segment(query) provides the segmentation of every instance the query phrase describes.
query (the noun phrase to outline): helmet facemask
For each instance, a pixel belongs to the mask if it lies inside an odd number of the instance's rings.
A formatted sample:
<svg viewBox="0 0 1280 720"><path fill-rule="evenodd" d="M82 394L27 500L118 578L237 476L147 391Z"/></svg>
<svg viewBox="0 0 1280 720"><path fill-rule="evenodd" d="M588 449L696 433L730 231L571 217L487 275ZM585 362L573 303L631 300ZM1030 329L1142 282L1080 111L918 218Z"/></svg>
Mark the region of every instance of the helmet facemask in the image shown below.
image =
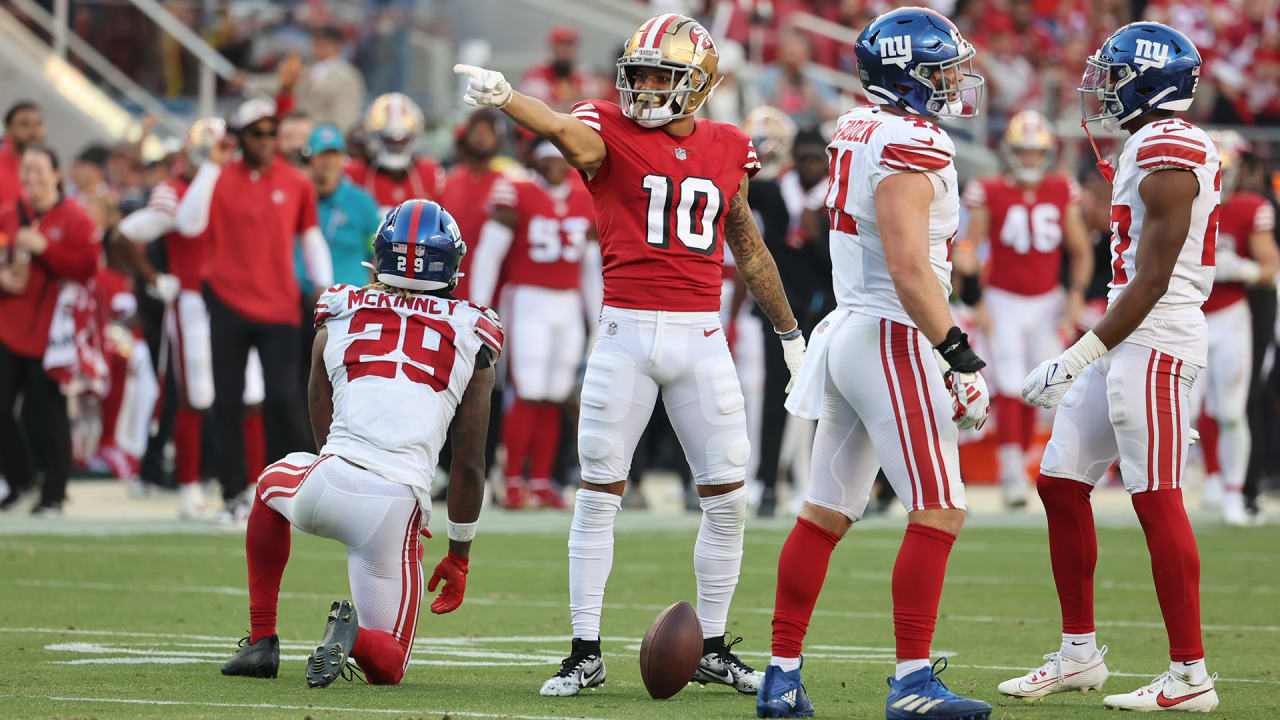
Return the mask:
<svg viewBox="0 0 1280 720"><path fill-rule="evenodd" d="M978 114L981 103L985 81L983 77L974 72L973 61L976 51L967 42L962 45L956 58L936 63L918 63L909 73L926 87L931 89L932 93L925 103L927 111L939 117L968 118Z"/></svg>
<svg viewBox="0 0 1280 720"><path fill-rule="evenodd" d="M656 54L653 58L640 57L640 53L647 51L640 49L636 54L620 58L617 62L617 78L615 86L619 93L624 114L644 127L655 128L667 124L672 120L692 116L714 89L714 85L708 86L713 80L700 68L692 64L662 59L658 51L648 51ZM669 71L671 76L665 89L636 89L634 80L639 68L650 68ZM700 102L689 102L694 94L705 94Z"/></svg>
<svg viewBox="0 0 1280 720"><path fill-rule="evenodd" d="M369 144L374 156L377 167L388 170L397 171L407 169L412 159L416 136L409 134L390 132L370 133Z"/></svg>
<svg viewBox="0 0 1280 720"><path fill-rule="evenodd" d="M1126 116L1118 92L1120 87L1134 80L1138 76L1126 64L1108 62L1099 51L1086 60L1086 69L1078 91L1080 95L1083 123L1100 121L1104 130L1114 132L1141 110L1137 109Z"/></svg>

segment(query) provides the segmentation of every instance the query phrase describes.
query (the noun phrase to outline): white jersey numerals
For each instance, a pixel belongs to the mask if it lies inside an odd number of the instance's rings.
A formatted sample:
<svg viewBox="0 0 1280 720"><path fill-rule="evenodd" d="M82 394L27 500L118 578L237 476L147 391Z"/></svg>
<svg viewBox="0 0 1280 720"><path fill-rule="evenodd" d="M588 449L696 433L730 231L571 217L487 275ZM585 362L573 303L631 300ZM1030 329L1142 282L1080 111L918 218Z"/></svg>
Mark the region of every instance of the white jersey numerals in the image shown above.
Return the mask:
<svg viewBox="0 0 1280 720"><path fill-rule="evenodd" d="M1055 205L1046 203L1033 206L1030 210L1024 205L1013 205L1008 208L999 236L1001 243L1012 248L1018 254L1028 254L1033 248L1036 252L1047 253L1054 251L1059 245L1062 238L1061 215L1060 209Z"/></svg>
<svg viewBox="0 0 1280 720"><path fill-rule="evenodd" d="M553 263L563 260L567 262L577 262L583 257L591 222L588 218L572 217L562 219L540 216L535 216L529 220L528 228L529 256L534 263Z"/></svg>
<svg viewBox="0 0 1280 720"><path fill-rule="evenodd" d="M648 197L646 242L664 248L669 247L671 210L675 206L676 221L675 236L687 248L700 254L709 255L715 251L718 220L725 203L722 193L711 179L698 177L687 177L680 183L679 192L675 192L674 182L670 177L650 174L643 178L643 188Z"/></svg>

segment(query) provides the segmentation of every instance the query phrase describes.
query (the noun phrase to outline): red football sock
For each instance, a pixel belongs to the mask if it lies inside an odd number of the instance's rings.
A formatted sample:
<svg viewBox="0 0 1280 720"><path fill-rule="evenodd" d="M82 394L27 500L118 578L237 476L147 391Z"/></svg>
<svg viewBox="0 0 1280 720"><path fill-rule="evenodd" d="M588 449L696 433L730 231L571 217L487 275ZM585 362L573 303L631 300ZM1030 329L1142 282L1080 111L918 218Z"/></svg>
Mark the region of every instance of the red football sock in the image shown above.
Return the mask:
<svg viewBox="0 0 1280 720"><path fill-rule="evenodd" d="M377 685L397 685L403 676L406 648L389 633L372 629L360 628L351 656L365 674L370 684Z"/></svg>
<svg viewBox="0 0 1280 720"><path fill-rule="evenodd" d="M896 654L899 661L929 658L931 645L946 571L946 566L955 536L939 529L915 523L909 523L894 568L892 578Z"/></svg>
<svg viewBox="0 0 1280 720"><path fill-rule="evenodd" d="M798 518L780 553L773 620L772 653L775 657L799 658L812 613L826 576L831 555L840 538L817 524L803 518Z"/></svg>
<svg viewBox="0 0 1280 720"><path fill-rule="evenodd" d="M266 453L265 444L265 438L262 413L260 409L254 410L246 409L243 422L244 446L247 475L250 485L257 481L266 465L265 457Z"/></svg>
<svg viewBox="0 0 1280 720"><path fill-rule="evenodd" d="M1097 542L1090 496L1093 487L1087 483L1040 474L1037 480L1037 488L1047 516L1051 564L1060 602L1064 634L1082 634L1095 632L1093 583L1097 557Z"/></svg>
<svg viewBox="0 0 1280 720"><path fill-rule="evenodd" d="M1219 460L1219 427L1217 421L1206 414L1202 413L1199 419L1197 430L1200 434L1199 442L1204 458L1206 474L1216 474L1221 473L1221 466Z"/></svg>
<svg viewBox="0 0 1280 720"><path fill-rule="evenodd" d="M525 464L529 457L531 444L538 420L533 404L516 397L502 422L502 441L506 451L505 477L510 478L523 477Z"/></svg>
<svg viewBox="0 0 1280 720"><path fill-rule="evenodd" d="M996 424L997 446L1001 446L1020 443L1022 438L1023 410L1025 404L1019 398L1003 395L997 395L994 399L994 406Z"/></svg>
<svg viewBox="0 0 1280 720"><path fill-rule="evenodd" d="M179 484L188 484L198 482L200 478L201 456L201 438L202 412L187 408L179 408L176 414L173 429L173 436L175 448L175 470Z"/></svg>
<svg viewBox="0 0 1280 720"><path fill-rule="evenodd" d="M264 503L260 497L256 496L249 516L245 540L247 562L251 629L250 642L276 634L276 626L278 595L282 576L289 557L291 536L290 524L285 517Z"/></svg>
<svg viewBox="0 0 1280 720"><path fill-rule="evenodd" d="M1021 446L1024 452L1029 449L1034 438L1038 415L1038 411L1036 407L1030 404L1022 403L1022 407L1021 434L1020 438Z"/></svg>
<svg viewBox="0 0 1280 720"><path fill-rule="evenodd" d="M545 480L550 478L558 451L561 433L561 410L559 405L551 402L540 402L535 405L536 421L530 452L531 457L530 474L531 479Z"/></svg>
<svg viewBox="0 0 1280 720"><path fill-rule="evenodd" d="M1152 563L1153 580L1169 638L1171 660L1187 662L1204 658L1201 632L1199 598L1200 562L1195 538L1186 514L1180 488L1133 494L1132 502L1145 534Z"/></svg>

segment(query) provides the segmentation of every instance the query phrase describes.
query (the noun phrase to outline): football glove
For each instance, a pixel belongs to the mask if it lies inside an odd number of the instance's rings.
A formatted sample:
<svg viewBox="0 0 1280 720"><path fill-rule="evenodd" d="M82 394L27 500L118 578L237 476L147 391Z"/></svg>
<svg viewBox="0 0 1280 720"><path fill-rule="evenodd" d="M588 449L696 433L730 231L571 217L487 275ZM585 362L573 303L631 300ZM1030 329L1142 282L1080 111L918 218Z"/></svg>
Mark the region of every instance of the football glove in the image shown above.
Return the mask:
<svg viewBox="0 0 1280 720"><path fill-rule="evenodd" d="M445 557L436 567L427 587L428 592L434 592L442 579L445 585L430 607L431 611L436 614L445 614L457 609L463 602L464 598L469 558L461 557L449 552Z"/></svg>
<svg viewBox="0 0 1280 720"><path fill-rule="evenodd" d="M957 326L952 326L943 341L934 348L948 390L952 396L953 420L960 429L981 429L990 411L990 395L984 379L979 372L987 365L977 355L970 345L966 334Z"/></svg>
<svg viewBox="0 0 1280 720"><path fill-rule="evenodd" d="M804 336L797 331L795 337L781 340L784 360L790 374L790 379L785 389L785 393L790 393L794 386L802 366L806 349L806 342Z"/></svg>
<svg viewBox="0 0 1280 720"><path fill-rule="evenodd" d="M1023 380L1022 396L1029 403L1046 408L1052 408L1058 405L1074 381L1092 361L1105 355L1108 349L1091 330L1083 336L1080 340L1057 357L1044 361Z"/></svg>
<svg viewBox="0 0 1280 720"><path fill-rule="evenodd" d="M181 287L179 279L173 275L166 273L161 273L156 276L146 289L148 294L155 299L167 305L175 301L180 293Z"/></svg>
<svg viewBox="0 0 1280 720"><path fill-rule="evenodd" d="M499 108L505 107L510 100L512 93L512 89L502 73L466 64L456 64L453 69L456 74L468 76L468 84L464 92L463 102L467 105L473 107L484 105Z"/></svg>

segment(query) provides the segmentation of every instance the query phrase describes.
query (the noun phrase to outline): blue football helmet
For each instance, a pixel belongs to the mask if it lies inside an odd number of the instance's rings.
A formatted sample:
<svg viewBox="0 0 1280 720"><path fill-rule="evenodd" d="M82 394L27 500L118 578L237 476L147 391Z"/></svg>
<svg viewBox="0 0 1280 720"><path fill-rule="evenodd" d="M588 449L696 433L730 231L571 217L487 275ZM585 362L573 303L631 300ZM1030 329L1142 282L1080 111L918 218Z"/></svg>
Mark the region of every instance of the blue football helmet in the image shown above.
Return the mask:
<svg viewBox="0 0 1280 720"><path fill-rule="evenodd" d="M867 98L874 104L891 104L906 112L928 116L949 117L972 117L978 113L985 79L973 72L974 47L962 37L954 24L938 12L926 8L904 7L880 15L863 29L855 45L859 74Z"/></svg>
<svg viewBox="0 0 1280 720"><path fill-rule="evenodd" d="M377 280L393 287L424 291L454 288L460 276L458 268L467 249L455 220L443 207L432 201L417 199L404 202L389 211L375 236L375 276Z"/></svg>
<svg viewBox="0 0 1280 720"><path fill-rule="evenodd" d="M1156 110L1185 111L1190 107L1199 78L1202 59L1194 44L1179 30L1154 22L1135 22L1116 30L1088 60L1080 88L1083 122L1102 121L1105 128L1115 130L1125 123Z"/></svg>

